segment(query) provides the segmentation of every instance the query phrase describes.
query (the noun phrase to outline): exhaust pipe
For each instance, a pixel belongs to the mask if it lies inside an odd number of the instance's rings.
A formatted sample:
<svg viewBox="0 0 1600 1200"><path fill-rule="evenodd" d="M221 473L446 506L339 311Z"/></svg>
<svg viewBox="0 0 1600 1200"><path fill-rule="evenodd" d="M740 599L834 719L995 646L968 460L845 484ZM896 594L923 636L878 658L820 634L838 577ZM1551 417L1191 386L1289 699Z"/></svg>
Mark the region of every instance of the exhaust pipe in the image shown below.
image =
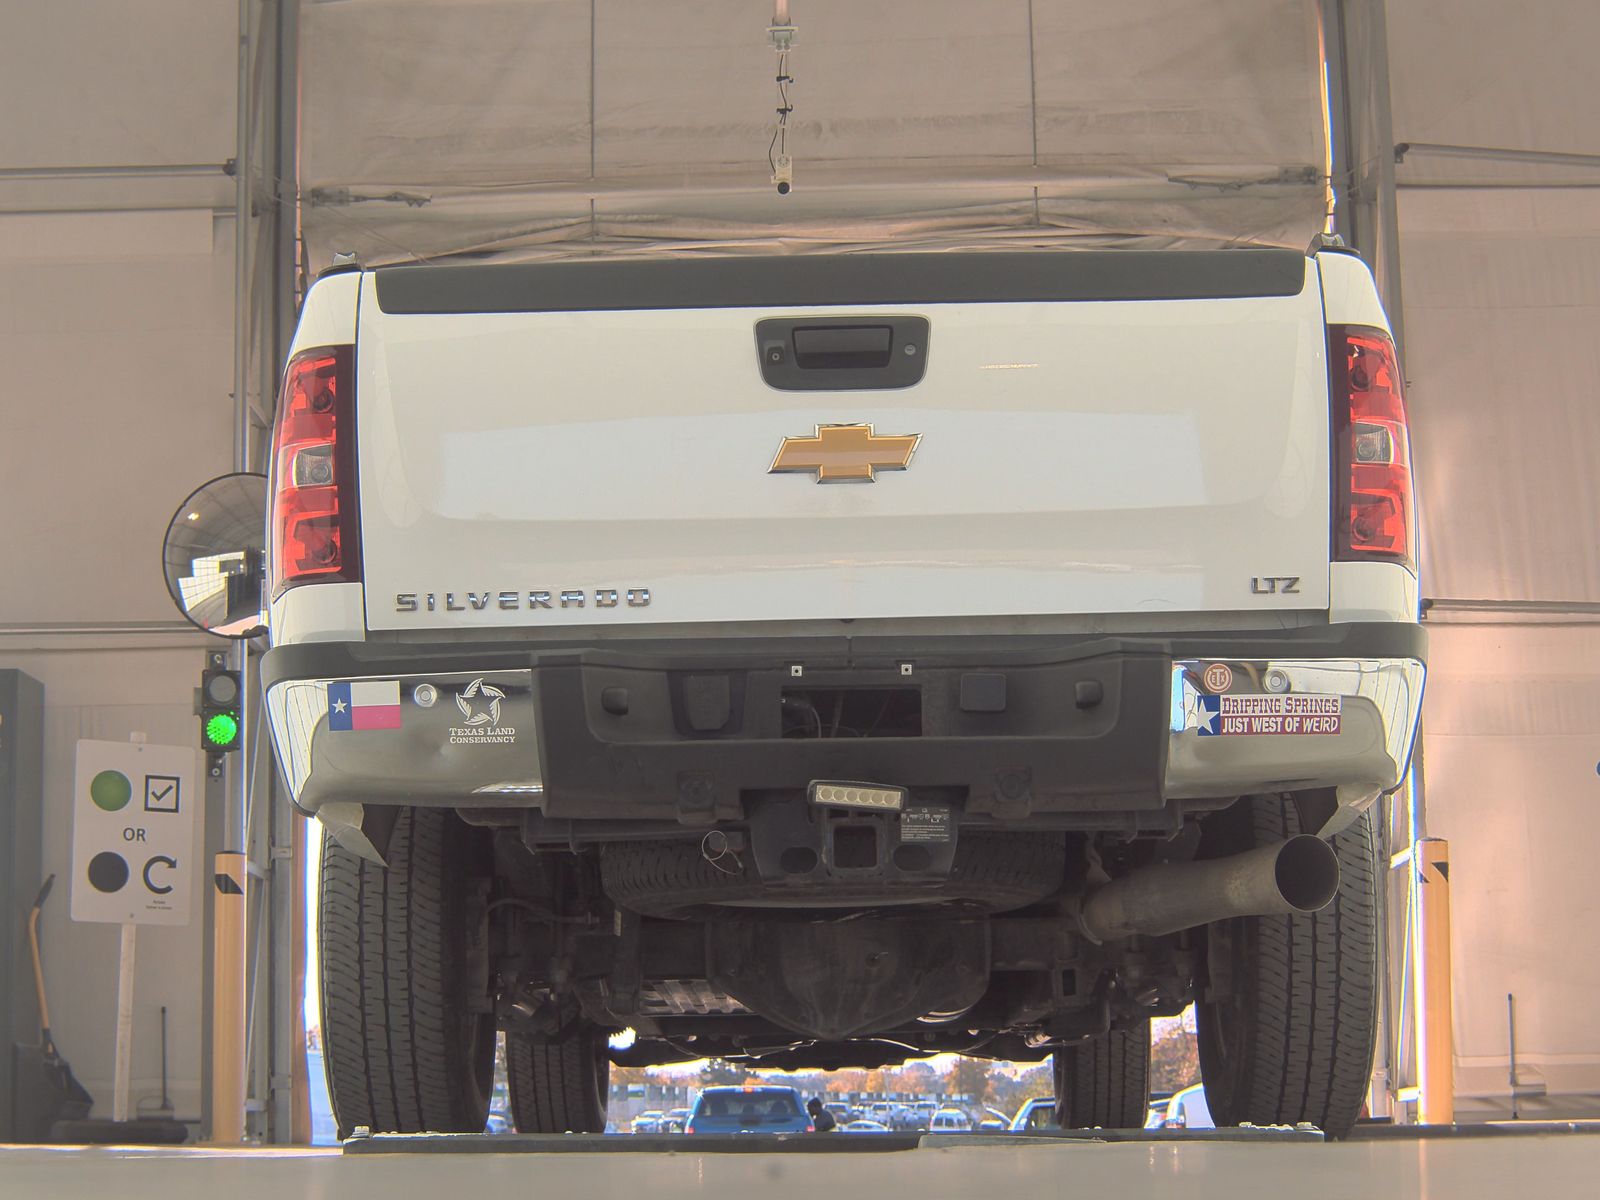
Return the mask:
<svg viewBox="0 0 1600 1200"><path fill-rule="evenodd" d="M1097 943L1139 935L1162 935L1228 918L1318 911L1332 902L1339 885L1338 857L1325 841L1304 833L1286 841L1222 859L1146 866L1093 891L1082 906L1079 919L1083 932Z"/></svg>

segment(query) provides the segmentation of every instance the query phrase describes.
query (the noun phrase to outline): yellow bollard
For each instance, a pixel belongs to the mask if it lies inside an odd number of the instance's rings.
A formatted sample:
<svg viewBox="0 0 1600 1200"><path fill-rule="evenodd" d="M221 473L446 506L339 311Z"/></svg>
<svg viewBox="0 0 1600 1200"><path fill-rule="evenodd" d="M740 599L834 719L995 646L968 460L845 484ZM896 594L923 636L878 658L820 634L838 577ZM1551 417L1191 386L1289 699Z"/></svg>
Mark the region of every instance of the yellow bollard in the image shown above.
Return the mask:
<svg viewBox="0 0 1600 1200"><path fill-rule="evenodd" d="M1452 1124L1454 1120L1453 1085L1453 1031L1448 842L1444 839L1423 838L1413 848L1415 920L1419 952L1416 957L1415 1020L1417 1039L1419 1092L1418 1119L1422 1125Z"/></svg>
<svg viewBox="0 0 1600 1200"><path fill-rule="evenodd" d="M214 954L212 1092L212 1143L235 1146L244 1142L246 1091L246 1010L247 858L242 852L221 852L215 859Z"/></svg>

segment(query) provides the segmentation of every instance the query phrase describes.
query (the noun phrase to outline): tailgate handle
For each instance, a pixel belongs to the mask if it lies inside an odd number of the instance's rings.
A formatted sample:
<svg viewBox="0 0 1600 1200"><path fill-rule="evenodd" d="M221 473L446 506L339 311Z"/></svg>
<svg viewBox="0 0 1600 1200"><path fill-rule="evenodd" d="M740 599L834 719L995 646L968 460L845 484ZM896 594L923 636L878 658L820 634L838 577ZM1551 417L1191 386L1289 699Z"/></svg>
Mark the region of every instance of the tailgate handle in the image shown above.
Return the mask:
<svg viewBox="0 0 1600 1200"><path fill-rule="evenodd" d="M887 325L853 325L849 326L796 326L792 333L796 366L805 370L881 369L889 364L893 330Z"/></svg>
<svg viewBox="0 0 1600 1200"><path fill-rule="evenodd" d="M794 317L763 318L755 323L755 346L762 378L771 388L787 391L884 390L914 386L923 380L929 355L930 320L920 315L881 313L864 314L828 313Z"/></svg>

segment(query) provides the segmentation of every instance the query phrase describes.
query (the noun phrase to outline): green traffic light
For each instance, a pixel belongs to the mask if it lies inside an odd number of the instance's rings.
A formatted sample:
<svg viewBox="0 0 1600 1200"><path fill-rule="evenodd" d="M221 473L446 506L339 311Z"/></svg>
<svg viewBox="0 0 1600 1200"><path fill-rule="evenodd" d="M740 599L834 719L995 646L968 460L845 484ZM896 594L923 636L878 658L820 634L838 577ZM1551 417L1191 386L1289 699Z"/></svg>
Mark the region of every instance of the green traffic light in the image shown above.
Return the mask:
<svg viewBox="0 0 1600 1200"><path fill-rule="evenodd" d="M223 712L214 714L207 719L204 726L204 738L207 744L207 749L214 750L231 749L236 743L239 732L239 722L237 716L232 713Z"/></svg>

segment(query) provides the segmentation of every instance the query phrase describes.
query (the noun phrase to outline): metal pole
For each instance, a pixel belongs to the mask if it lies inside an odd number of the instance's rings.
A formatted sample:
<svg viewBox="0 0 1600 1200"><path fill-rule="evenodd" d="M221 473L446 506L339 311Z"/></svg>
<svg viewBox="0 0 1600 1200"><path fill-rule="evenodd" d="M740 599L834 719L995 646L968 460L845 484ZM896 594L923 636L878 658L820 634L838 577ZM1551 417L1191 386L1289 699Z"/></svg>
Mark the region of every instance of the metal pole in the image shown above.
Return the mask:
<svg viewBox="0 0 1600 1200"><path fill-rule="evenodd" d="M230 174L230 163L209 164L122 164L67 167L63 166L0 167L0 179L51 180L119 178L149 179L222 175Z"/></svg>
<svg viewBox="0 0 1600 1200"><path fill-rule="evenodd" d="M1382 152L1377 155L1376 174L1380 254L1375 264L1381 294L1403 371L1405 345L1403 295L1395 173L1394 146L1385 0L1370 0L1372 17L1370 47L1371 56L1374 135Z"/></svg>
<svg viewBox="0 0 1600 1200"><path fill-rule="evenodd" d="M1356 198L1360 159L1356 155L1356 129L1353 117L1351 75L1345 0L1333 0L1323 6L1322 44L1325 57L1331 155L1330 168L1334 206L1334 231L1342 236L1347 245L1361 249L1365 244L1365 217Z"/></svg>
<svg viewBox="0 0 1600 1200"><path fill-rule="evenodd" d="M271 1141L278 1143L309 1143L311 1130L304 1008L305 977L303 820L276 794L276 764L263 742L254 777L252 797L266 831L269 944L269 1095L268 1116ZM272 41L271 68L263 72L258 111L263 115L266 141L263 151L270 203L263 222L267 227L256 277L256 305L262 317L258 375L264 409L271 406L296 322L298 221L297 176L299 0L274 0L263 19L263 35ZM264 727L258 716L255 728L264 736Z"/></svg>
<svg viewBox="0 0 1600 1200"><path fill-rule="evenodd" d="M113 1121L120 1123L128 1121L130 1116L131 1061L134 987L136 964L137 924L125 923L120 926L120 942L113 1103Z"/></svg>
<svg viewBox="0 0 1600 1200"><path fill-rule="evenodd" d="M307 911L304 881L306 862L306 821L290 810L287 804L277 803L274 808L282 811L291 828L288 873L292 889L290 925L289 1021L292 1050L289 1075L292 1093L288 1140L296 1144L309 1144L312 1138L309 1071L306 1050L307 1039L304 1012L307 955L306 928Z"/></svg>
<svg viewBox="0 0 1600 1200"><path fill-rule="evenodd" d="M1400 143L1395 146L1395 158L1397 162L1413 155L1465 158L1544 165L1572 166L1591 168L1600 167L1600 154L1572 153L1446 144L1416 142L1412 143Z"/></svg>
<svg viewBox="0 0 1600 1200"><path fill-rule="evenodd" d="M1454 1120L1453 1091L1453 1011L1452 1007L1448 841L1426 837L1415 844L1414 865L1418 903L1417 924L1421 954L1417 964L1418 1067L1419 1093L1418 1119L1421 1124L1452 1124Z"/></svg>
<svg viewBox="0 0 1600 1200"><path fill-rule="evenodd" d="M213 887L202 888L204 929L203 946L201 1044L201 1063L214 1064L216 1060L215 1050L218 973L216 967L216 947L218 924L217 890L213 870ZM226 802L226 781L217 756L207 756L203 781L204 855L202 860L216 864L222 848L222 817ZM202 1070L201 1087L201 1128L208 1134L215 1129L215 1070Z"/></svg>
<svg viewBox="0 0 1600 1200"><path fill-rule="evenodd" d="M237 772L229 773L224 763L213 762L229 785L224 793L222 851L215 860L212 1014L212 1141L228 1145L243 1141L246 1093L245 1058L247 917L245 900L248 881L244 820L249 738L246 731L236 756ZM248 294L250 271L248 230L251 205L251 36L252 0L239 0L236 108L236 186L234 222L234 469L248 471L250 438L248 392L250 333ZM248 731L252 698L247 645L239 641L227 656L241 676L241 730Z"/></svg>
<svg viewBox="0 0 1600 1200"><path fill-rule="evenodd" d="M1335 227L1374 269L1398 345L1403 344L1403 317L1398 254L1398 217L1395 201L1392 123L1384 0L1324 0L1323 40L1328 72L1328 95L1335 201ZM1411 923L1415 917L1414 865L1408 852L1405 867L1408 885L1398 898L1393 869L1385 870L1383 929L1379 942L1385 981L1379 1010L1383 1037L1373 1082L1383 1084L1385 1109L1412 1089L1403 1086L1407 1063L1408 975L1413 974L1417 947ZM1399 794L1391 800L1392 814L1384 844L1389 867L1397 865L1386 853L1399 840L1394 822L1403 821L1406 847L1414 848L1424 823L1421 730L1401 808ZM1401 900L1399 927L1392 932L1387 911L1390 898Z"/></svg>
<svg viewBox="0 0 1600 1200"><path fill-rule="evenodd" d="M1390 919L1393 873L1390 856L1393 796L1381 796L1376 805L1375 835L1378 845L1380 863L1377 918L1377 962L1382 978L1377 1000L1375 1058L1370 1082L1371 1116L1378 1118L1393 1118L1395 1078L1393 1034L1394 1024L1391 978L1387 968L1391 943Z"/></svg>
<svg viewBox="0 0 1600 1200"><path fill-rule="evenodd" d="M249 296L250 269L248 235L251 207L251 97L250 93L251 19L252 0L238 0L238 46L236 116L236 148L234 254L234 469L241 472L249 469L248 374L250 355Z"/></svg>
<svg viewBox="0 0 1600 1200"><path fill-rule="evenodd" d="M1507 993L1508 1021L1508 1076L1511 1090L1510 1095L1512 1120L1519 1120L1518 1089L1518 1077L1516 1051L1514 993Z"/></svg>

